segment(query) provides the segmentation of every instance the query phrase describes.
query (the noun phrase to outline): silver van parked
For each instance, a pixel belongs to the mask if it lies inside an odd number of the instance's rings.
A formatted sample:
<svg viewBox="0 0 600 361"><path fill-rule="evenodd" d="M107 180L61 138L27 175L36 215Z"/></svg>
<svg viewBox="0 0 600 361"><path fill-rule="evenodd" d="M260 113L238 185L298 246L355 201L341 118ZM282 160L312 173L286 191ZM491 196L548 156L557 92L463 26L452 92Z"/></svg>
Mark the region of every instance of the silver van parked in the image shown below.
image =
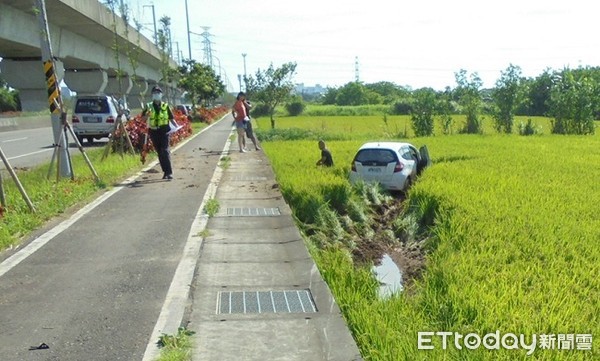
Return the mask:
<svg viewBox="0 0 600 361"><path fill-rule="evenodd" d="M118 114L118 106L116 101L113 97L106 95L82 95L76 97L74 113L72 116L73 129L80 143L82 143L84 138L91 144L95 139L99 139L107 137L113 132Z"/></svg>

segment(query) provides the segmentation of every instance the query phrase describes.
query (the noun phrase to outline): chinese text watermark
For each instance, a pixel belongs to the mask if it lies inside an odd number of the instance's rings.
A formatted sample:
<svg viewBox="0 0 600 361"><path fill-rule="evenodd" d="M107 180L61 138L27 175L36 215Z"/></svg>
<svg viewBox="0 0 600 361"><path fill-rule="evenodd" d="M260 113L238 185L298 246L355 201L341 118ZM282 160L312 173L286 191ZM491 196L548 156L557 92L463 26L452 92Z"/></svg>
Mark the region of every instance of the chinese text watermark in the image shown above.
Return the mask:
<svg viewBox="0 0 600 361"><path fill-rule="evenodd" d="M444 350L451 347L461 350L464 348L474 350L483 347L489 350L510 349L522 349L527 350L527 355L531 355L536 349L547 350L576 350L587 351L592 349L592 334L535 334L528 336L521 334L507 333L501 334L499 330L494 331L496 332L486 334L482 336L476 333L471 333L464 335L457 332L442 331L436 332L418 332L418 349L423 350L430 350L435 348L434 341L438 337L441 341L441 346Z"/></svg>

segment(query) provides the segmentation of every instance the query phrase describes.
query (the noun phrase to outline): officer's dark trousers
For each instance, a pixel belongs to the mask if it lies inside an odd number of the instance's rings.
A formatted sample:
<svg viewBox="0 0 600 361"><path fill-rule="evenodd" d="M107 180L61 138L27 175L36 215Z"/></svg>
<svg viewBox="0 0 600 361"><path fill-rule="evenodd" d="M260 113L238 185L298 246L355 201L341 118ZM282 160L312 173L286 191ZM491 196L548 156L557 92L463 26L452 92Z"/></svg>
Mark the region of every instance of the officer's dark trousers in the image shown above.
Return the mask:
<svg viewBox="0 0 600 361"><path fill-rule="evenodd" d="M172 170L170 158L169 143L169 135L166 133L171 129L167 124L166 126L162 126L157 129L150 129L150 137L155 149L157 153L161 168L165 175L172 175Z"/></svg>

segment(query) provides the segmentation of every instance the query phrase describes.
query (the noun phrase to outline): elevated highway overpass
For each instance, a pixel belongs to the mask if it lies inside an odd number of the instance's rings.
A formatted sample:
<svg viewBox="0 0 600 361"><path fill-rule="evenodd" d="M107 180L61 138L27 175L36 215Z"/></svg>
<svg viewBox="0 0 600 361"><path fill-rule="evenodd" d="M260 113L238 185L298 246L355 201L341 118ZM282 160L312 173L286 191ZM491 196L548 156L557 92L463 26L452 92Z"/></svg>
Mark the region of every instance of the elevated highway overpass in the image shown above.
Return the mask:
<svg viewBox="0 0 600 361"><path fill-rule="evenodd" d="M126 94L130 107L138 107L151 86L159 82L163 88L169 89L168 96L173 99L179 96L174 84L164 84L161 71L164 67L165 61L161 60L161 53L157 46L131 26L126 26L119 16L114 22L112 12L104 5L96 0L45 0L52 48L58 77L64 81L70 89L79 93L104 93L119 96ZM48 106L47 92L40 47L40 28L37 16L34 10L35 0L0 0L0 74L12 88L19 89L23 110L46 110ZM167 59L169 66L174 68L178 65L173 59Z"/></svg>

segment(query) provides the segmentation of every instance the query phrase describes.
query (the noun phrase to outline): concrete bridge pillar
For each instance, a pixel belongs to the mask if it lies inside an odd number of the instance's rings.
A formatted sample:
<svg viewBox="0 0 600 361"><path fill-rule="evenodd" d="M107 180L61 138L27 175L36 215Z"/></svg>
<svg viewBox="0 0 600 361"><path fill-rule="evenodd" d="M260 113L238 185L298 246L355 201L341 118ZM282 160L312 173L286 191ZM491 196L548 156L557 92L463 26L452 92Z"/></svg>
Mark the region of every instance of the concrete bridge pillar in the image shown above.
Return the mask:
<svg viewBox="0 0 600 361"><path fill-rule="evenodd" d="M108 95L112 95L119 99L123 95L128 95L133 87L133 83L131 77L124 75L120 77L120 79L116 76L109 76L106 88L104 89L104 93Z"/></svg>
<svg viewBox="0 0 600 361"><path fill-rule="evenodd" d="M65 82L70 90L77 92L79 94L94 94L103 93L108 83L108 76L106 71L102 69L70 69L65 71Z"/></svg>
<svg viewBox="0 0 600 361"><path fill-rule="evenodd" d="M122 75L120 78L116 76L109 76L107 85L104 91L105 94L113 96L120 102L125 98L124 106L129 109L130 109L129 101L128 96L133 86L132 79L127 75Z"/></svg>
<svg viewBox="0 0 600 361"><path fill-rule="evenodd" d="M143 103L150 101L148 94L150 93L150 89L149 85L147 81L142 79L137 79L139 80L133 82L133 86L132 86L128 100L129 105L130 109L140 109L143 107Z"/></svg>
<svg viewBox="0 0 600 361"><path fill-rule="evenodd" d="M47 87L43 64L41 60L23 60L3 59L0 63L0 71L3 77L10 86L18 90L21 101L22 110L27 111L38 111L49 110ZM55 71L59 85L64 75L64 68L63 63L59 60L55 60Z"/></svg>

